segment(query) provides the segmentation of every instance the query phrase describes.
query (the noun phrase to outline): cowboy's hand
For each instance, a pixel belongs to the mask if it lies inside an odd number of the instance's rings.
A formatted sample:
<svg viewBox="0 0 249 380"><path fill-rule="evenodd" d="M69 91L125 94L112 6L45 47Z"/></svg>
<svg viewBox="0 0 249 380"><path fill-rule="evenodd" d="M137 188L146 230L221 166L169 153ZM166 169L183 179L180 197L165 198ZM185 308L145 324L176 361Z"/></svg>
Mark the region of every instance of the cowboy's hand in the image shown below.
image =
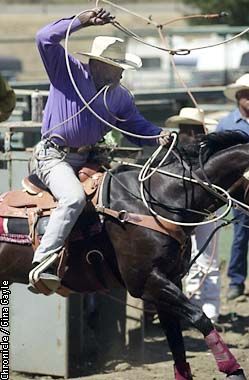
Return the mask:
<svg viewBox="0 0 249 380"><path fill-rule="evenodd" d="M159 144L162 145L167 145L170 141L170 136L171 136L169 131L162 130L160 134L160 136L158 140L159 140Z"/></svg>
<svg viewBox="0 0 249 380"><path fill-rule="evenodd" d="M109 13L111 12L107 12L105 9L101 8L95 8L91 10L90 10L87 12L82 13L79 17L79 18L81 22L82 26L100 25L104 25L112 22L112 21L116 18Z"/></svg>

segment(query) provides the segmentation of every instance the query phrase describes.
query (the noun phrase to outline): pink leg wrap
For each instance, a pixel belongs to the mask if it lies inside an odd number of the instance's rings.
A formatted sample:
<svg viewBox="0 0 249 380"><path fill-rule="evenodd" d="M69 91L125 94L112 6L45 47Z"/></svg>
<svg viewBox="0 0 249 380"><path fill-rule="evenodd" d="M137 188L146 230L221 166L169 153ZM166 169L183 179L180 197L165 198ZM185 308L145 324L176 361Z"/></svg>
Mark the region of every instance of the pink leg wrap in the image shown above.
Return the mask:
<svg viewBox="0 0 249 380"><path fill-rule="evenodd" d="M233 373L235 371L240 368L240 366L230 351L227 346L223 341L218 332L217 332L214 328L209 335L205 337L205 340L207 345L212 352L215 358L219 371L229 374Z"/></svg>
<svg viewBox="0 0 249 380"><path fill-rule="evenodd" d="M193 379L192 376L189 364L186 362L182 362L184 363L179 363L174 365L174 368L175 380L191 380Z"/></svg>

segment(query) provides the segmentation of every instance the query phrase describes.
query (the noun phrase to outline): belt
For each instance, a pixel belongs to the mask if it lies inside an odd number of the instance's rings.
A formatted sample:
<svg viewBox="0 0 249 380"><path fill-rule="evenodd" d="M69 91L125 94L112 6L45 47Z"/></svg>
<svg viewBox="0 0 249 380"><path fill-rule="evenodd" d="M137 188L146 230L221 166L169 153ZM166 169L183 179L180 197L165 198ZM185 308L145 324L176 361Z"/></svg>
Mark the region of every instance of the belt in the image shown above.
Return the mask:
<svg viewBox="0 0 249 380"><path fill-rule="evenodd" d="M56 149L60 151L64 151L66 153L78 153L80 154L89 152L93 147L93 145L87 145L79 147L72 147L62 146L58 144L51 140L45 140L44 147L47 148L51 147Z"/></svg>
<svg viewBox="0 0 249 380"><path fill-rule="evenodd" d="M73 147L61 147L63 150L68 152L69 153L76 153L81 154L88 153L91 149L92 151L93 146L91 145L84 145L86 146L77 147L79 148Z"/></svg>
<svg viewBox="0 0 249 380"><path fill-rule="evenodd" d="M64 149L67 149L69 153L79 153L79 149L81 148L69 147L68 148L64 147Z"/></svg>

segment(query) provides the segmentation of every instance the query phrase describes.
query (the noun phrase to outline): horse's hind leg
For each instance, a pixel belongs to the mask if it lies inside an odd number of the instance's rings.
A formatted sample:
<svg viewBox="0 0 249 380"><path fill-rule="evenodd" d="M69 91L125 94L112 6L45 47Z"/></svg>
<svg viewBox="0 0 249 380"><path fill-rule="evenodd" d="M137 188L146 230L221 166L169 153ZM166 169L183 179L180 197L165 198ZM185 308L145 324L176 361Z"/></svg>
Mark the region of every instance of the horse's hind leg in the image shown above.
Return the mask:
<svg viewBox="0 0 249 380"><path fill-rule="evenodd" d="M162 310L166 313L170 312L174 316L186 320L200 331L203 335L207 344L214 356L218 367L220 371L226 373L228 378L231 380L245 380L246 378L237 361L221 338L218 332L214 328L210 320L201 310L197 305L192 304L177 286L167 279L165 275L155 268L151 273L146 283L143 298L149 299L157 305Z"/></svg>
<svg viewBox="0 0 249 380"><path fill-rule="evenodd" d="M159 305L157 309L158 310L158 314L161 325L165 333L173 357L174 363L174 374L176 380L192 380L192 376L189 364L187 363L186 358L185 347L180 323L179 318L172 317L172 315L166 314L164 310Z"/></svg>

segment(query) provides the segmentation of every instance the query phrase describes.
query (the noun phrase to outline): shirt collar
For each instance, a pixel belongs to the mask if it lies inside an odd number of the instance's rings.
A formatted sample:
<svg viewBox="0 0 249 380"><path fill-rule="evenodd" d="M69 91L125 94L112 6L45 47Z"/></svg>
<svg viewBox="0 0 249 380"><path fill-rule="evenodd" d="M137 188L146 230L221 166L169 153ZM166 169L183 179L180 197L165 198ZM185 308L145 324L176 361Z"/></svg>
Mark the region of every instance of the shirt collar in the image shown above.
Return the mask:
<svg viewBox="0 0 249 380"><path fill-rule="evenodd" d="M246 120L245 119L242 115L239 109L240 108L236 108L234 112L234 120L236 123L242 120Z"/></svg>

